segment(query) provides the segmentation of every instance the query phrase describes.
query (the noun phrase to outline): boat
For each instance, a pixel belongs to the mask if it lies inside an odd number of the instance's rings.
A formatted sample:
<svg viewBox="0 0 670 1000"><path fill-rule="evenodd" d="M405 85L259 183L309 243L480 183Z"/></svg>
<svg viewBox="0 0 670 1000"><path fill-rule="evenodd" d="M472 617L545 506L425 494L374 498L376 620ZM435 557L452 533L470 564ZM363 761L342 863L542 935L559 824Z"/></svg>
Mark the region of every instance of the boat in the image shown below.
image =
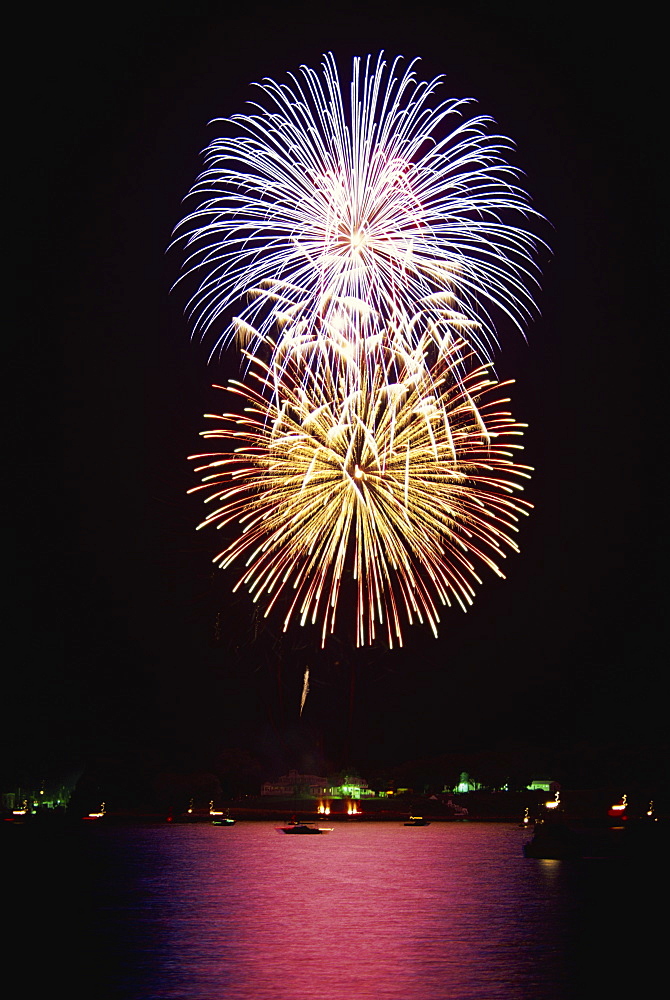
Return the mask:
<svg viewBox="0 0 670 1000"><path fill-rule="evenodd" d="M658 857L662 848L663 835L651 802L643 817L629 818L626 813L627 799L624 794L621 800L609 808L607 822L601 818L590 823L570 822L559 812L548 814L535 822L533 838L523 846L524 857L543 860L606 859L636 858L649 856Z"/></svg>
<svg viewBox="0 0 670 1000"><path fill-rule="evenodd" d="M313 825L302 822L291 822L286 826L274 828L278 831L286 834L307 835L317 835L332 832L333 828L314 827Z"/></svg>
<svg viewBox="0 0 670 1000"><path fill-rule="evenodd" d="M405 826L409 826L413 827L430 825L430 822L426 820L420 816L410 816L409 821L404 823Z"/></svg>
<svg viewBox="0 0 670 1000"><path fill-rule="evenodd" d="M91 812L84 817L82 817L86 820L91 821L100 820L104 818L105 814L105 802L102 802L99 811L95 812Z"/></svg>
<svg viewBox="0 0 670 1000"><path fill-rule="evenodd" d="M217 826L223 826L227 827L235 825L236 820L227 815L228 816L224 816L216 817L212 819L212 825Z"/></svg>
<svg viewBox="0 0 670 1000"><path fill-rule="evenodd" d="M210 803L210 815L212 818L212 825L219 826L230 826L235 825L235 820L230 817L230 810L228 809L225 816L222 811L214 810L213 803Z"/></svg>

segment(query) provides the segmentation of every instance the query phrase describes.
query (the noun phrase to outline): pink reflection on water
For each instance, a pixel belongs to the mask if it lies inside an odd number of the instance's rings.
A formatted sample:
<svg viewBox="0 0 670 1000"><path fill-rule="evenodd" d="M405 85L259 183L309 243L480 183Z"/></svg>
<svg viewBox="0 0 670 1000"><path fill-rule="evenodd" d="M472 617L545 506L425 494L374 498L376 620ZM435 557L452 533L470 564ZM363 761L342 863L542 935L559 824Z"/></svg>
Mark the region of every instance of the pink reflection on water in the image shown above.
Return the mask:
<svg viewBox="0 0 670 1000"><path fill-rule="evenodd" d="M174 880L168 945L164 955L171 972L162 980L162 998L230 998L234 1000L310 1000L328 995L395 1000L482 1000L559 997L559 970L553 978L556 991L546 989L548 952L540 969L536 960L543 943L556 951L551 918L545 913L538 939L538 899L531 882L543 877L541 868L531 868L521 854L523 829L444 823L416 829L388 823L335 824L334 833L319 837L278 836L270 825L247 823L226 831L205 829L177 831L182 843L171 845L190 858L191 875Z"/></svg>
<svg viewBox="0 0 670 1000"><path fill-rule="evenodd" d="M329 837L293 839L278 846L282 856L271 860L277 871L269 881L263 869L245 872L246 888L254 902L245 913L240 943L245 951L245 972L261 996L270 995L273 988L280 996L310 996L328 990L345 988L355 996L382 995L391 979L395 994L410 996L413 977L412 953L407 946L407 933L417 929L417 907L421 906L421 892L405 888L409 875L401 870L388 882L393 857L384 858L378 854L379 837L372 842L363 830L340 826Z"/></svg>

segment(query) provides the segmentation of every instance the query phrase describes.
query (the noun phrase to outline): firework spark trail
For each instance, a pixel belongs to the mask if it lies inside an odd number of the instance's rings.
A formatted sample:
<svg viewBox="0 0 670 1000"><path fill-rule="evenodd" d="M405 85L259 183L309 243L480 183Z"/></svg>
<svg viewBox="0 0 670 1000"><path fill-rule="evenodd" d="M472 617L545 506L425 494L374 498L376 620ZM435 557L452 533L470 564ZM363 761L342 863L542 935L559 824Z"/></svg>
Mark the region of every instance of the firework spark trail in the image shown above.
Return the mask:
<svg viewBox="0 0 670 1000"><path fill-rule="evenodd" d="M487 132L492 120L481 116L464 120L465 100L446 100L433 106L432 98L442 78L422 82L415 77L416 59L401 72L399 57L388 67L382 56L354 61L349 103L344 99L334 56L325 55L321 73L305 66L285 84L268 79L259 84L264 104L254 104L251 113L223 120L234 134L215 139L206 151L205 168L190 193L197 205L176 228L174 242L185 249L184 277L194 276L199 285L188 306L197 333L214 332L214 351L238 335L252 352L286 325L328 342L328 330L343 299L362 301L385 323L394 323L397 315L423 313L433 322L435 347L453 359L453 342L462 338L482 361L489 358L497 338L489 310L502 311L521 329L534 311L533 289L537 286L536 252L541 241L526 228L527 219L538 217L518 183L519 172L507 162L511 141ZM423 334L410 326L406 349L414 349Z"/></svg>
<svg viewBox="0 0 670 1000"><path fill-rule="evenodd" d="M303 687L301 697L299 715L301 716L303 711L307 696L309 692L309 668L306 668L304 674L303 683Z"/></svg>
<svg viewBox="0 0 670 1000"><path fill-rule="evenodd" d="M284 629L294 617L302 624L322 621L322 644L334 630L341 594L353 578L356 604L354 629L358 646L373 642L382 628L390 645L401 644L403 623L427 622L436 635L440 605L459 604L465 611L472 601L480 563L502 576L498 561L517 547L512 537L520 514L527 513L531 505L515 496L529 470L513 460L523 426L513 420L486 365L475 367L464 377L456 371L464 352L459 343L429 370L422 364L427 345L422 341L411 355L397 353L381 338L355 359L340 358L332 365L330 351L317 341L308 358L289 356L278 382L275 368L250 354L249 377L258 388L232 381L228 389L244 402L244 414L209 415L222 426L202 432L204 437L233 443L235 450L193 456L204 479L199 487L215 508L200 526L240 524L242 531L214 560L224 568L243 558L247 567L235 587L246 586L268 615L280 597L287 600Z"/></svg>

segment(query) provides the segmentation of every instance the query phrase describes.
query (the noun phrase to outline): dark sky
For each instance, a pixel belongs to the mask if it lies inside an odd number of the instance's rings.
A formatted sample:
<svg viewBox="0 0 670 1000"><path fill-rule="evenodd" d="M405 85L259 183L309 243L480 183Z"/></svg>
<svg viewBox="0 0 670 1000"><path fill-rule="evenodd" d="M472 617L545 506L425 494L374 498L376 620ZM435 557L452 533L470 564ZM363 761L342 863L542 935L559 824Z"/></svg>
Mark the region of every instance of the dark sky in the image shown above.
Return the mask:
<svg viewBox="0 0 670 1000"><path fill-rule="evenodd" d="M542 759L599 752L638 753L641 768L656 758L665 722L660 557L664 533L660 293L660 152L654 23L615 21L613 7L596 13L586 5L506 4L411 4L401 10L385 4L247 6L248 14L125 19L111 14L108 23L63 20L27 25L17 39L15 94L18 128L7 195L17 256L18 318L5 336L20 348L9 373L11 450L19 443L6 480L16 505L8 532L18 544L7 584L12 593L3 703L7 769L103 754L141 753L147 759L204 766L228 747L251 751L269 772L291 766L391 763L445 753L530 747ZM200 513L186 456L197 449L203 414L219 404L209 385L237 373L234 354L207 368L207 348L190 341L180 293L169 294L180 260L164 252L205 147L215 134L208 121L241 110L252 81L319 62L323 51L335 52L345 77L352 56L380 50L423 58L422 75L446 74L448 96L473 98L517 144L516 159L537 209L551 221L553 257L544 266L541 314L524 339L508 330L496 365L500 376L515 379L514 414L529 423L526 458L537 469L528 494L537 509L523 527L520 555L507 560L508 580L487 577L471 613L445 612L439 641L419 629L407 629L404 651L355 650L342 638L318 653L314 635L301 629L282 638L277 621L257 622L247 598L229 593L233 578L211 568L216 538L193 531ZM311 667L312 688L301 720L298 703L304 666Z"/></svg>

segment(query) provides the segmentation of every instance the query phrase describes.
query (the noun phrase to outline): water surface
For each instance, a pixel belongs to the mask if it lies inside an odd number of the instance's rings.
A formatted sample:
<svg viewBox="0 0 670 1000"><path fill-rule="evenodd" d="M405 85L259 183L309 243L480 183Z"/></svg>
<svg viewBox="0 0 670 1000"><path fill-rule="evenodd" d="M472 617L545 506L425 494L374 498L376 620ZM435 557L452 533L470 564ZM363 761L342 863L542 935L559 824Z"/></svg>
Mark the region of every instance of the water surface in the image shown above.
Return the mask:
<svg viewBox="0 0 670 1000"><path fill-rule="evenodd" d="M71 945L73 968L87 956L95 967L91 996L133 1000L312 1000L345 995L357 1000L559 1000L598 995L605 988L624 984L632 930L647 921L648 874L635 863L537 861L523 858L522 847L529 834L515 825L476 823L434 823L422 829L381 822L335 823L333 833L319 837L287 837L265 822L240 822L230 828L201 825L168 825L115 828L101 824L79 831L68 855L70 874L62 875L63 889L79 916L69 918L59 909L61 951Z"/></svg>

